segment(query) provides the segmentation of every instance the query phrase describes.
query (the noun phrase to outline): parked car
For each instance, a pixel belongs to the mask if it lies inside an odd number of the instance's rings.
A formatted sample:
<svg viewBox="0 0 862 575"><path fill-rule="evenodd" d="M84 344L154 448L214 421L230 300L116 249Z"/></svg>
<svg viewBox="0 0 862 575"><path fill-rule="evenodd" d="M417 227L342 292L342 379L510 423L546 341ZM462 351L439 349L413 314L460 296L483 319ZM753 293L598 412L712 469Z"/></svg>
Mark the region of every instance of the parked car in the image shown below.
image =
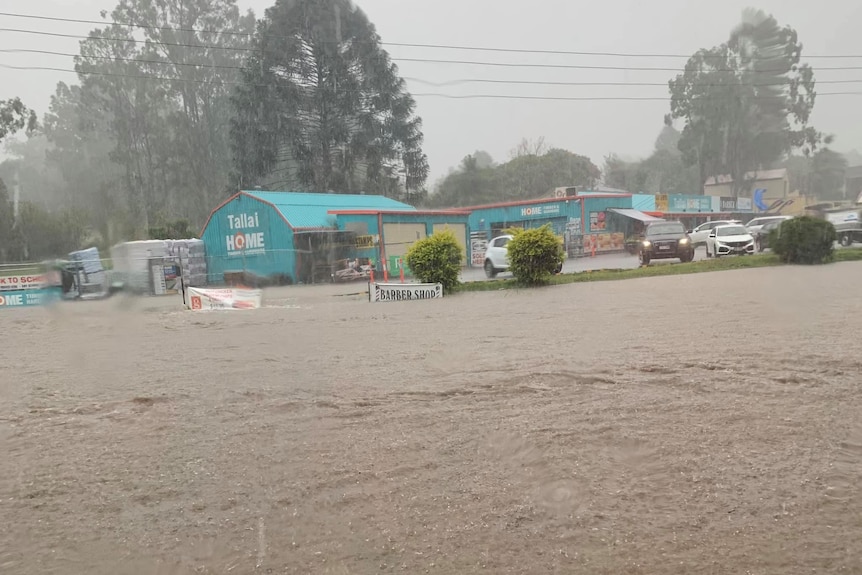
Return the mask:
<svg viewBox="0 0 862 575"><path fill-rule="evenodd" d="M718 226L712 230L707 238L706 247L706 253L708 258L713 256L718 257L726 255L742 255L753 254L755 249L754 244L754 238L742 224L727 224Z"/></svg>
<svg viewBox="0 0 862 575"><path fill-rule="evenodd" d="M641 265L648 265L652 259L672 259L677 258L684 262L691 262L694 257L694 247L682 223L670 221L659 221L648 224L638 248L638 254Z"/></svg>
<svg viewBox="0 0 862 575"><path fill-rule="evenodd" d="M786 220L782 219L783 220L772 220L763 224L757 231L752 234L755 241L755 246L758 252L762 252L769 247L769 241L768 243L770 233L773 229L777 229Z"/></svg>
<svg viewBox="0 0 862 575"><path fill-rule="evenodd" d="M741 224L740 220L717 220L704 223L691 230L688 231L688 233L690 240L695 247L706 244L708 236L718 225Z"/></svg>
<svg viewBox="0 0 862 575"><path fill-rule="evenodd" d="M746 224L748 230L756 239L758 234L758 233L766 224L774 222L780 223L785 220L792 219L792 216L782 215L778 215L776 216L766 216L754 218Z"/></svg>
<svg viewBox="0 0 862 575"><path fill-rule="evenodd" d="M485 273L488 278L494 278L499 273L509 270L508 249L508 243L513 239L513 235L501 235L491 240L486 249L484 267ZM555 273L561 273L562 269L562 262L556 270Z"/></svg>

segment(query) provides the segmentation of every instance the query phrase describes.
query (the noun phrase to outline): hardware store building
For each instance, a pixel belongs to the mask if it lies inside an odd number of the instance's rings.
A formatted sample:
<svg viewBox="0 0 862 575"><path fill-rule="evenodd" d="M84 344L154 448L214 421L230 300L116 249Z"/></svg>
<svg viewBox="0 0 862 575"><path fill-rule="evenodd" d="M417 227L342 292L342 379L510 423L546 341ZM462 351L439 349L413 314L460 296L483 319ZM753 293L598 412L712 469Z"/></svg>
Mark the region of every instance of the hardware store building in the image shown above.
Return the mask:
<svg viewBox="0 0 862 575"><path fill-rule="evenodd" d="M330 280L332 267L339 261L351 257L355 244L354 233L338 229L336 217L329 212L335 209L380 209L396 212L415 212L413 207L382 196L259 191L241 191L214 209L204 226L201 237L205 244L208 268L208 283L218 284L228 281L233 274L241 274L245 282L250 277L277 283L310 283Z"/></svg>

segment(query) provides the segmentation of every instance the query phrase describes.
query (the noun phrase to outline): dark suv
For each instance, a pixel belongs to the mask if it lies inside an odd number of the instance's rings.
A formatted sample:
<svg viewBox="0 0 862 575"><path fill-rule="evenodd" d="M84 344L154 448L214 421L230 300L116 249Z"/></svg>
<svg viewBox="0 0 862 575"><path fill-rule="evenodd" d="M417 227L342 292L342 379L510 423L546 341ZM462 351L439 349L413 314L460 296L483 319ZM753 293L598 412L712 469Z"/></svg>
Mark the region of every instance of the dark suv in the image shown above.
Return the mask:
<svg viewBox="0 0 862 575"><path fill-rule="evenodd" d="M659 221L648 224L638 246L638 254L641 265L648 265L652 259L668 259L677 258L684 262L691 262L694 257L694 247L682 223L670 221Z"/></svg>

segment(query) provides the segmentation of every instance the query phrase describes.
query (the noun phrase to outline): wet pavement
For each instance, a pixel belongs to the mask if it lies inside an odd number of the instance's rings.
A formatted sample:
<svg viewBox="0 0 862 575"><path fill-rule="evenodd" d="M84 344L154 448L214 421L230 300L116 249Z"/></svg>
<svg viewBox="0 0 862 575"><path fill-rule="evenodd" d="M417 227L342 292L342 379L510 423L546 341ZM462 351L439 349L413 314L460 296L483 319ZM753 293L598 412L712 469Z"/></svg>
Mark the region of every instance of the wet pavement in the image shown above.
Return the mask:
<svg viewBox="0 0 862 575"><path fill-rule="evenodd" d="M633 269L639 267L638 257L627 253L615 253L611 254L596 255L595 257L588 256L581 258L570 258L565 261L563 267L563 273L573 273L606 269ZM466 268L462 273L461 282L487 281L483 268ZM666 265L680 262L677 258L667 260L653 260L652 265ZM698 247L695 254L695 261L706 259L704 247ZM497 279L507 279L512 277L512 273L504 272L497 275Z"/></svg>

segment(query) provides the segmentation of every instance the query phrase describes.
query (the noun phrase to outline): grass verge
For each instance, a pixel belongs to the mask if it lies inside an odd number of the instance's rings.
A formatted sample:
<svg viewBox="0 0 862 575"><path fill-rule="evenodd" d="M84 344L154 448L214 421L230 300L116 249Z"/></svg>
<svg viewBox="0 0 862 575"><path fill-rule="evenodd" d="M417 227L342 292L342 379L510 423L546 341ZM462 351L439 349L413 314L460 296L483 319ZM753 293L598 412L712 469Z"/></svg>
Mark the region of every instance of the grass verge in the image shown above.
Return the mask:
<svg viewBox="0 0 862 575"><path fill-rule="evenodd" d="M688 263L663 263L632 269L608 269L562 274L553 277L548 285L560 285L574 283L621 280L638 278L689 274L740 269L756 268L785 265L773 254L758 254L751 256L739 256L705 260ZM461 284L458 291L465 292L493 291L504 289L516 289L524 287L513 279L478 281ZM862 261L862 248L836 249L832 262Z"/></svg>

